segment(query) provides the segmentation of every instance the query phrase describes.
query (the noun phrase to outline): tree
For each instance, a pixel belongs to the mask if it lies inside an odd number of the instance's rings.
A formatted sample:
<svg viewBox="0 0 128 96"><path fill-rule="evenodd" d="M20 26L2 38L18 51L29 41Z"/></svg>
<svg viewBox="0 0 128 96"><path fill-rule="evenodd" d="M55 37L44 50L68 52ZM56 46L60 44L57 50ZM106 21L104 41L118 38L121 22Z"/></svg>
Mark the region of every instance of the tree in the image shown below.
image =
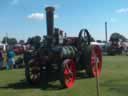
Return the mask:
<svg viewBox="0 0 128 96"><path fill-rule="evenodd" d="M20 44L24 44L26 42L24 40L20 40L19 43Z"/></svg>
<svg viewBox="0 0 128 96"><path fill-rule="evenodd" d="M118 40L126 41L127 40L125 36L124 38L124 36L120 34L115 32L116 33L111 34L110 39L110 41L120 41Z"/></svg>
<svg viewBox="0 0 128 96"><path fill-rule="evenodd" d="M107 43L107 41L102 41L103 43Z"/></svg>
<svg viewBox="0 0 128 96"><path fill-rule="evenodd" d="M27 45L28 44L32 45L32 38L29 37L27 41Z"/></svg>
<svg viewBox="0 0 128 96"><path fill-rule="evenodd" d="M2 43L6 44L7 42L8 44L8 37L3 37Z"/></svg>
<svg viewBox="0 0 128 96"><path fill-rule="evenodd" d="M33 46L37 49L39 46L40 48L41 38L40 36L35 36L31 38L28 38L27 43L28 44L29 44Z"/></svg>
<svg viewBox="0 0 128 96"><path fill-rule="evenodd" d="M40 36L36 36L32 38L32 42L35 43L33 44L40 43L41 39L41 37Z"/></svg>
<svg viewBox="0 0 128 96"><path fill-rule="evenodd" d="M16 38L12 38L4 37L2 41L2 43L6 44L6 43L10 45L14 45L18 43L17 42Z"/></svg>
<svg viewBox="0 0 128 96"><path fill-rule="evenodd" d="M102 43L102 41L100 40L95 40L97 41L95 42Z"/></svg>
<svg viewBox="0 0 128 96"><path fill-rule="evenodd" d="M9 38L8 41L9 46L10 45L14 45L18 43L17 42L16 38Z"/></svg>

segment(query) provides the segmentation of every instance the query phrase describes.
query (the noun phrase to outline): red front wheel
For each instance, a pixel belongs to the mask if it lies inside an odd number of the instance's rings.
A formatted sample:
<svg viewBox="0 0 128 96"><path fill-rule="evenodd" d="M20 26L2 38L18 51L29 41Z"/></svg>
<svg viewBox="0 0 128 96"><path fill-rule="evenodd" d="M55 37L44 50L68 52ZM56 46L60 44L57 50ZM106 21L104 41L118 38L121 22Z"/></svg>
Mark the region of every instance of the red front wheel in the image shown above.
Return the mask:
<svg viewBox="0 0 128 96"><path fill-rule="evenodd" d="M60 76L60 81L63 87L68 88L70 88L74 85L76 77L76 66L74 60L70 59L65 59L62 64L61 72L59 73L61 73Z"/></svg>

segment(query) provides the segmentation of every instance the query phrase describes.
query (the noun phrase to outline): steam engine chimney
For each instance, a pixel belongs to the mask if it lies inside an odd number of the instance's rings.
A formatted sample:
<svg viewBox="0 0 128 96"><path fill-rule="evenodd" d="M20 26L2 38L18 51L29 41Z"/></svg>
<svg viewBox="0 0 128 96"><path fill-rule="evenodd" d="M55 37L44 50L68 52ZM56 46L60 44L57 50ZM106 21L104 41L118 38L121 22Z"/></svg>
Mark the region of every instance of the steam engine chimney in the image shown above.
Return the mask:
<svg viewBox="0 0 128 96"><path fill-rule="evenodd" d="M48 6L50 7L47 7L45 8L46 12L46 17L47 31L48 43L51 44L52 42L52 38L54 30L54 9L55 11L54 7Z"/></svg>

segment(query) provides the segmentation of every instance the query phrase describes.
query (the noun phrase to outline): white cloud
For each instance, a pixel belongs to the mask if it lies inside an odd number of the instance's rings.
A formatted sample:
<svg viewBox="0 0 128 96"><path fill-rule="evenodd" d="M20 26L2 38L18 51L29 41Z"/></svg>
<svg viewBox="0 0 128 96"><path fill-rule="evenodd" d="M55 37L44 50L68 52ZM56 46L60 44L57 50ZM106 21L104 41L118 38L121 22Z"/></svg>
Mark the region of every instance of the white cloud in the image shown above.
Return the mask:
<svg viewBox="0 0 128 96"><path fill-rule="evenodd" d="M39 20L43 20L45 18L43 13L33 13L27 16L28 19Z"/></svg>
<svg viewBox="0 0 128 96"><path fill-rule="evenodd" d="M126 13L124 14L128 13L128 8L122 8L115 11L118 13Z"/></svg>
<svg viewBox="0 0 128 96"><path fill-rule="evenodd" d="M17 5L19 2L19 0L12 0L11 3L11 5Z"/></svg>
<svg viewBox="0 0 128 96"><path fill-rule="evenodd" d="M33 20L44 20L45 18L45 17L44 13L33 13L29 15L28 14L27 18ZM59 17L59 16L55 14L54 17L55 19Z"/></svg>

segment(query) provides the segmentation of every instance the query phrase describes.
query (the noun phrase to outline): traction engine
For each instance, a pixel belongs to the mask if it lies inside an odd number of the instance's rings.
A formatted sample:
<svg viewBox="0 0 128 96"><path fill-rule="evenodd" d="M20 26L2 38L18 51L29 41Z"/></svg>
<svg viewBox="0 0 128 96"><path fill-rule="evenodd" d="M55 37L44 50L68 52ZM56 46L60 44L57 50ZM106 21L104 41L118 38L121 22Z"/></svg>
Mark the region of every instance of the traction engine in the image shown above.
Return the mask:
<svg viewBox="0 0 128 96"><path fill-rule="evenodd" d="M90 45L91 40L89 39L91 38L90 34L87 29L84 29L80 30L78 37L67 37L62 30L59 29L54 27L54 7L48 7L44 10L46 10L47 33L47 34L44 38L43 42L39 48L33 50L29 50L25 52L24 56L25 66L25 72L26 80L31 84L43 84L43 86L47 86L48 82L53 81L59 80L62 86L63 87L67 88L71 88L74 84L76 79L76 74L78 71L85 70L87 70L83 72L89 76L87 77L94 77L98 76L99 77L101 73L102 63L102 53L100 47L97 45ZM96 67L97 64L97 69Z"/></svg>

